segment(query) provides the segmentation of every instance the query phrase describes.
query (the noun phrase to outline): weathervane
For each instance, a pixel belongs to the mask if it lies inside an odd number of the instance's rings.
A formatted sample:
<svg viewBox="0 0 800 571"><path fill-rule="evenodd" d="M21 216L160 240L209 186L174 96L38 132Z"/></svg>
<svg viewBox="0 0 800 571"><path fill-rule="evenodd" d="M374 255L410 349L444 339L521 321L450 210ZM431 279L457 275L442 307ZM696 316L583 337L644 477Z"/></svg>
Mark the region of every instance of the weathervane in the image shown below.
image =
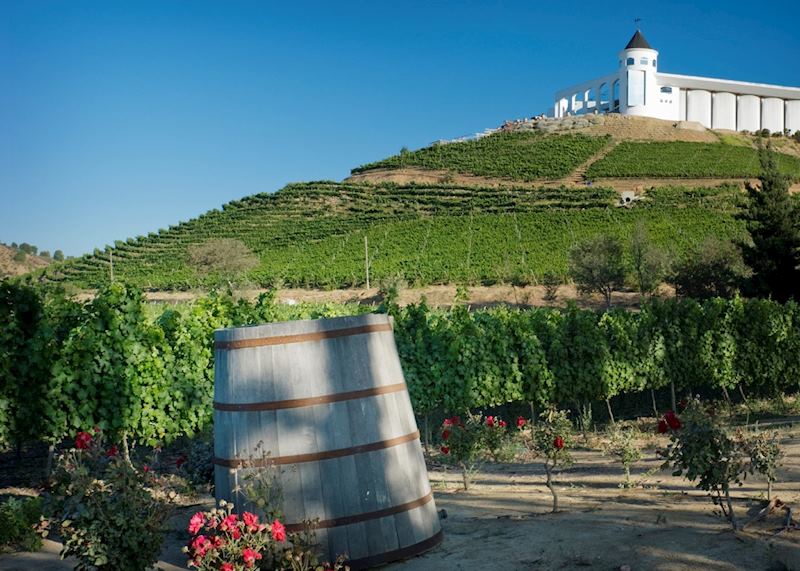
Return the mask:
<svg viewBox="0 0 800 571"><path fill-rule="evenodd" d="M637 17L634 21L636 26L637 30L640 30L640 25L639 25L642 20L642 19Z"/></svg>

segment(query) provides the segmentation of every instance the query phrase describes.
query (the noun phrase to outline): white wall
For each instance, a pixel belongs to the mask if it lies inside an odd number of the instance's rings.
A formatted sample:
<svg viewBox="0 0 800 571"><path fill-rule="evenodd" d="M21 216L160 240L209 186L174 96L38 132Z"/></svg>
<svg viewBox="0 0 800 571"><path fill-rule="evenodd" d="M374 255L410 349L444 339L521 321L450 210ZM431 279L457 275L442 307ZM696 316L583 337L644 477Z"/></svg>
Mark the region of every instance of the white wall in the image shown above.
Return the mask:
<svg viewBox="0 0 800 571"><path fill-rule="evenodd" d="M687 121L695 121L700 123L707 128L711 128L712 109L711 100L711 92L703 90L689 90L687 93Z"/></svg>
<svg viewBox="0 0 800 571"><path fill-rule="evenodd" d="M800 100L793 100L785 102L785 128L789 130L792 134L797 131L800 131Z"/></svg>
<svg viewBox="0 0 800 571"><path fill-rule="evenodd" d="M712 125L714 129L721 129L736 130L736 96L731 93L714 93L712 97Z"/></svg>
<svg viewBox="0 0 800 571"><path fill-rule="evenodd" d="M737 116L737 130L754 132L761 129L761 106L759 97L752 95L743 95L738 97Z"/></svg>
<svg viewBox="0 0 800 571"><path fill-rule="evenodd" d="M777 132L782 133L784 128L784 100L776 98L765 98L761 100L761 123L762 129L767 129L771 132Z"/></svg>

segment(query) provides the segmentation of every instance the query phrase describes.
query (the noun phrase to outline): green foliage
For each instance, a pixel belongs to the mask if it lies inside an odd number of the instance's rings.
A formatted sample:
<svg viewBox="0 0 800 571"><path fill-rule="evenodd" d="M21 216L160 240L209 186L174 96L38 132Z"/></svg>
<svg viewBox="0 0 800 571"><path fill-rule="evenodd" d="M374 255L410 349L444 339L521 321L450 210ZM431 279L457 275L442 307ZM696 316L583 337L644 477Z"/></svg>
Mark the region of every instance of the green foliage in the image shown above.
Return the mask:
<svg viewBox="0 0 800 571"><path fill-rule="evenodd" d="M615 457L622 464L624 472L624 479L619 487L628 488L633 486L630 476L631 467L642 458L642 453L636 442L636 430L632 427L624 427L617 424L613 426L609 434L609 439L604 448L605 453Z"/></svg>
<svg viewBox="0 0 800 571"><path fill-rule="evenodd" d="M748 274L740 253L732 243L709 237L698 246L692 255L687 256L676 264L669 279L674 284L677 295L699 299L706 299L714 297L722 297L729 298L736 294Z"/></svg>
<svg viewBox="0 0 800 571"><path fill-rule="evenodd" d="M0 552L5 550L38 551L42 548L42 539L37 531L42 515L42 500L38 497L29 497L27 498L8 498L0 503Z"/></svg>
<svg viewBox="0 0 800 571"><path fill-rule="evenodd" d="M155 482L152 475L136 469L119 457L108 457L102 449L100 440L96 438L90 448L82 450L70 450L59 458L51 500L52 508L60 523L58 530L64 542L62 557L72 556L78 559L77 571L143 571L156 562L164 539L163 523L171 510L168 498L153 488Z"/></svg>
<svg viewBox="0 0 800 571"><path fill-rule="evenodd" d="M652 244L648 236L646 226L641 222L636 224L630 245L630 254L634 276L638 290L642 294L652 294L662 282L667 272L669 263L666 253Z"/></svg>
<svg viewBox="0 0 800 571"><path fill-rule="evenodd" d="M564 177L604 147L609 141L609 137L590 137L583 135L545 135L533 132L516 132L499 133L469 141L433 145L413 152L404 152L386 159L352 169L353 174L379 169L396 169L410 167L440 170L448 170L460 173L483 176L500 177L524 181Z"/></svg>
<svg viewBox="0 0 800 571"><path fill-rule="evenodd" d="M524 427L519 427L518 435L529 450L542 459L546 475L546 485L553 496L552 513L558 512L558 503L559 497L555 485L555 474L559 467L563 468L571 466L573 461L570 451L574 444L573 427L566 411L550 408L540 415L538 422L534 423L526 423Z"/></svg>
<svg viewBox="0 0 800 571"><path fill-rule="evenodd" d="M611 307L611 295L613 291L619 289L624 284L625 274L625 265L623 261L623 248L618 238L606 235L601 235L575 246L570 252L570 275L577 285L580 292L586 294L597 292L604 296L607 306Z"/></svg>
<svg viewBox="0 0 800 571"><path fill-rule="evenodd" d="M63 261L64 259L64 255L62 250L56 250L54 251L53 256L53 260L56 261Z"/></svg>
<svg viewBox="0 0 800 571"><path fill-rule="evenodd" d="M443 422L441 435L443 443L440 451L448 458L462 469L462 475L464 490L469 489L470 481L469 474L478 458L484 442L485 426L481 415L474 415L467 412L464 419L459 416L448 417Z"/></svg>
<svg viewBox="0 0 800 571"><path fill-rule="evenodd" d="M759 156L754 148L728 145L720 143L668 142L637 142L623 141L607 155L591 165L586 173L588 178L617 177L661 177L684 178L754 178L760 175ZM800 160L788 155L778 154L775 159L782 173L793 178L800 178Z"/></svg>
<svg viewBox="0 0 800 571"><path fill-rule="evenodd" d="M676 426L670 425L669 433L670 443L662 453L665 460L663 468L671 468L674 476L684 476L691 482L697 481L696 487L710 493L715 505L719 505L723 513L730 522L734 530L738 529L738 523L734 511L730 495L730 487L734 484L741 484L741 479L745 470L745 461L741 445L722 424L715 412L704 403L696 399L690 399Z"/></svg>
<svg viewBox="0 0 800 571"><path fill-rule="evenodd" d="M800 203L789 196L789 179L779 169L779 155L763 147L759 149L761 162L760 189L748 185L748 203L740 216L746 223L751 242L740 244L745 263L752 269L752 276L748 284L748 292L754 296L771 297L777 300L800 299Z"/></svg>
<svg viewBox="0 0 800 571"><path fill-rule="evenodd" d="M747 433L743 432L738 435L739 440L744 448L745 453L749 458L749 463L747 469L750 474L758 474L764 477L768 483L767 500L771 499L772 484L777 481L777 470L784 455L780 447L778 433L773 431L771 432L757 432Z"/></svg>
<svg viewBox="0 0 800 571"><path fill-rule="evenodd" d="M21 263L26 261L27 257L27 256L26 252L20 250L15 253L12 259L16 262Z"/></svg>

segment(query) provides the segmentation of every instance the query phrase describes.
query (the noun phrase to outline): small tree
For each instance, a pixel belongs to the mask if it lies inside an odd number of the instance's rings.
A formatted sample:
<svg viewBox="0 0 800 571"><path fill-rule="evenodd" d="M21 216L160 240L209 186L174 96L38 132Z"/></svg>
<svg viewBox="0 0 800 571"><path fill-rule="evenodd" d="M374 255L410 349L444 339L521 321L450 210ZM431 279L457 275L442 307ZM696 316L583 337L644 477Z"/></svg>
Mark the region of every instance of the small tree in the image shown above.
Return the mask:
<svg viewBox="0 0 800 571"><path fill-rule="evenodd" d="M648 237L646 226L640 221L636 226L631 241L631 257L638 290L643 295L653 293L657 288L666 275L668 263L666 254L651 243Z"/></svg>
<svg viewBox="0 0 800 571"><path fill-rule="evenodd" d="M749 458L748 473L753 474L758 473L767 479L767 500L771 500L772 485L777 479L777 470L783 457L783 452L781 451L777 432L757 432L752 434L740 433L740 439Z"/></svg>
<svg viewBox="0 0 800 571"><path fill-rule="evenodd" d="M601 293L604 297L607 306L611 307L611 293L623 286L625 275L625 267L623 259L623 249L619 240L612 236L600 236L582 243L573 248L570 254L570 275L577 285L580 292L586 294L596 292Z"/></svg>
<svg viewBox="0 0 800 571"><path fill-rule="evenodd" d="M542 283L545 289L544 300L554 302L557 298L558 291L563 282L562 278L555 273L547 271L543 276Z"/></svg>
<svg viewBox="0 0 800 571"><path fill-rule="evenodd" d="M672 467L674 476L684 475L691 482L697 481L696 487L709 493L715 505L719 505L724 515L735 531L739 529L730 494L730 486L735 483L741 485L741 478L745 470L745 463L741 445L723 426L713 410L709 410L706 405L697 399L690 399L680 418L673 411L669 411L659 423L658 432L669 434L670 443L661 454L665 459L662 469Z"/></svg>
<svg viewBox="0 0 800 571"><path fill-rule="evenodd" d="M677 295L699 299L704 299L712 297L721 297L728 298L733 297L748 273L738 249L731 243L713 238L708 238L693 252L688 253L684 259L676 264L671 280L675 287Z"/></svg>
<svg viewBox="0 0 800 571"><path fill-rule="evenodd" d="M631 428L623 428L616 424L611 432L609 441L605 447L605 453L614 456L620 461L623 466L624 474L624 480L620 487L629 488L633 486L630 477L630 471L632 466L641 459L642 455L640 448L636 444L634 430Z"/></svg>
<svg viewBox="0 0 800 571"><path fill-rule="evenodd" d="M18 250L13 257L13 261L21 263L26 261L25 260L27 259L27 255L25 251L22 250Z"/></svg>
<svg viewBox="0 0 800 571"><path fill-rule="evenodd" d="M555 485L555 475L560 467L569 467L572 463L572 458L569 451L573 446L573 427L566 411L552 408L543 412L536 424L529 423L520 418L517 422L517 426L521 440L529 450L537 456L542 458L546 476L545 484L553 496L552 513L559 512L559 497Z"/></svg>
<svg viewBox="0 0 800 571"><path fill-rule="evenodd" d="M64 260L64 256L63 251L59 250L55 250L53 254L53 260L58 261L62 261Z"/></svg>
<svg viewBox="0 0 800 571"><path fill-rule="evenodd" d="M217 274L228 280L242 274L258 265L258 257L253 254L241 240L227 238L209 240L201 244L190 245L188 249L189 262L200 275Z"/></svg>
<svg viewBox="0 0 800 571"><path fill-rule="evenodd" d="M744 220L752 242L739 244L744 261L752 270L752 275L747 284L748 293L754 296L770 297L782 302L791 298L800 299L800 203L789 196L789 179L779 171L774 153L769 145L766 149L759 144L759 151L761 164L760 189L748 184L748 203L739 217Z"/></svg>

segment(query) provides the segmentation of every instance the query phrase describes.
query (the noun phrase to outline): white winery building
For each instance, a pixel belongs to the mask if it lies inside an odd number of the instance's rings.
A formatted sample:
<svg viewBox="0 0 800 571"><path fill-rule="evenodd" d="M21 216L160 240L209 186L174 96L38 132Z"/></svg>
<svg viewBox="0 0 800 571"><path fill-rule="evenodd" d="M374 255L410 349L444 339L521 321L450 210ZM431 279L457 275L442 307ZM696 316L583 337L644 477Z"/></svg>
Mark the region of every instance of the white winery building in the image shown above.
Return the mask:
<svg viewBox="0 0 800 571"><path fill-rule="evenodd" d="M764 128L771 132L800 131L800 88L664 73L658 72L659 52L651 47L641 32L637 31L619 55L619 69L614 73L558 91L555 96L554 117L591 113L615 112L625 115L639 116L678 121L695 121L708 128L755 132Z"/></svg>

